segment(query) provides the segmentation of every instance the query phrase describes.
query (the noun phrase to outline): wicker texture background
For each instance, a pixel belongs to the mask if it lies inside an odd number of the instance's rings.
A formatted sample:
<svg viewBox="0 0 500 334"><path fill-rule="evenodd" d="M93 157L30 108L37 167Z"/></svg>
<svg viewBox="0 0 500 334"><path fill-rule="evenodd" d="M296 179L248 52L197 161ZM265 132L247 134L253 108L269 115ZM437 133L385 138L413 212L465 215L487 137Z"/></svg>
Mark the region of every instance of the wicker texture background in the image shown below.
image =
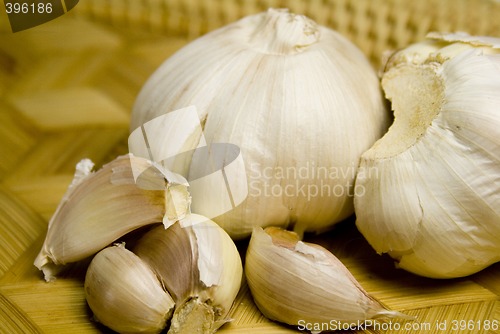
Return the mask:
<svg viewBox="0 0 500 334"><path fill-rule="evenodd" d="M242 17L272 7L289 7L339 31L355 42L377 67L384 51L404 46L423 37L429 31L466 31L472 34L500 35L500 2L491 0L436 0L414 1L392 0L295 0L291 1L253 0L189 1L176 0L81 0L76 8L64 16L48 23L26 31L11 33L1 4L0 29L0 333L99 333L107 330L91 321L91 314L86 305L82 288L85 263L72 266L62 278L51 284L46 284L32 263L42 244L48 221L71 180L76 163L83 158L91 158L98 166L127 151L128 122L132 104L143 83L161 62L181 46L199 35ZM459 333L500 333L500 330L480 330L479 325L492 320L500 321L500 265L495 265L480 273L464 279L441 281L420 278L396 269L388 258L376 256L349 221L332 232L313 239L329 248L340 257L367 290L387 306L418 316L418 322L432 324L431 332L442 333L434 325L448 320L448 330L453 320L472 320L477 322L474 328ZM220 331L228 333L287 333L295 330L268 321L257 311L245 285L233 309L233 322Z"/></svg>

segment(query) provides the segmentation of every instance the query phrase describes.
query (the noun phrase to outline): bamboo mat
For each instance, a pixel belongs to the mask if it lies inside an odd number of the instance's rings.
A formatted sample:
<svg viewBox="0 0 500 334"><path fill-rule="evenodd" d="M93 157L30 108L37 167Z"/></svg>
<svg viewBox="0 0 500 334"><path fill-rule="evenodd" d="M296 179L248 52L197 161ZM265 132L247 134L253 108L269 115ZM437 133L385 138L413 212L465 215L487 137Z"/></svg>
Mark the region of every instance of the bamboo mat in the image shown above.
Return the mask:
<svg viewBox="0 0 500 334"><path fill-rule="evenodd" d="M0 333L105 333L109 331L93 322L84 298L82 286L86 263L72 265L64 276L52 283L46 283L33 265L33 261L41 246L49 219L71 180L76 163L83 158L91 158L98 166L127 151L128 123L132 104L142 84L162 61L185 43L199 35L245 15L261 11L269 7L289 7L339 31L354 41L377 67L383 51L403 46L422 37L430 30L452 31L461 30L474 34L498 35L500 31L500 2L492 0L409 1L385 0L240 1L236 0L211 1L153 0L134 1L118 0L81 0L74 10L56 20L22 32L11 34L4 11L0 15ZM486 328L488 324L500 324L500 264L467 278L442 281L421 278L396 269L390 259L376 255L355 229L351 220L326 234L306 237L328 247L344 262L367 291L387 306L419 317L405 333L500 333L500 329ZM220 333L294 333L298 330L268 321L258 312L244 284L232 312L233 322L223 327ZM395 333L399 331L374 328L358 332L373 333ZM453 325L469 324L464 330L452 331Z"/></svg>

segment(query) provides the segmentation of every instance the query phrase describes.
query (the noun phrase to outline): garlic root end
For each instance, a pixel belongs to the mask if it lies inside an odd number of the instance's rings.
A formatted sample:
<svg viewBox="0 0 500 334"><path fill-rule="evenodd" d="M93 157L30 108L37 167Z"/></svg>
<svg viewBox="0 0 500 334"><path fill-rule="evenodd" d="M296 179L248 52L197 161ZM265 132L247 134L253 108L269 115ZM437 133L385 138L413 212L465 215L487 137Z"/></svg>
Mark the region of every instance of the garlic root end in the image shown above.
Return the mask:
<svg viewBox="0 0 500 334"><path fill-rule="evenodd" d="M214 332L215 315L214 308L206 302L202 302L197 298L192 298L176 308L172 318L168 334L209 334Z"/></svg>

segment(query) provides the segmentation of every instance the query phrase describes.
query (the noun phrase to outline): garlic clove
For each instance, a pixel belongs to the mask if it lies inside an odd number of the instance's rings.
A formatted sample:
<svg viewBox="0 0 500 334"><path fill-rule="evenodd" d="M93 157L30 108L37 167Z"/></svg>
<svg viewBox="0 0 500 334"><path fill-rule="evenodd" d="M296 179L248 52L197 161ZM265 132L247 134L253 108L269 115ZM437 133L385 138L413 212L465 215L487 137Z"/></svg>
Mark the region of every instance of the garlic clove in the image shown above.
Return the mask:
<svg viewBox="0 0 500 334"><path fill-rule="evenodd" d="M154 228L146 233L138 242L134 249L136 254L153 269L174 299L177 305L171 323L169 333L211 333L227 321L227 315L240 288L243 272L240 255L234 243L227 233L217 224L205 217L195 214L191 214L165 229L161 226Z"/></svg>
<svg viewBox="0 0 500 334"><path fill-rule="evenodd" d="M199 274L197 270L193 270L196 266L196 261L193 255L196 241L193 235L182 228L180 223L174 223L166 229L161 226L154 228L145 234L138 240L136 245L133 250L139 257L152 266L157 274L161 279L163 283L177 303L186 301L190 298L191 294L197 287L196 281L199 280Z"/></svg>
<svg viewBox="0 0 500 334"><path fill-rule="evenodd" d="M245 271L248 284L255 302L259 309L267 318L291 325L298 325L302 322L313 323L328 323L332 321L337 321L341 324L356 324L360 321L377 318L388 317L410 318L404 314L386 309L377 301L368 295L344 265L330 252L321 246L300 241L295 233L275 227L269 227L264 230L260 228L254 228L246 256Z"/></svg>
<svg viewBox="0 0 500 334"><path fill-rule="evenodd" d="M84 289L87 302L93 313L96 320L115 331L121 333L159 333L164 329L173 312L174 302L168 293L164 291L162 285L148 265L121 244L106 248L96 254L90 264L85 278Z"/></svg>
<svg viewBox="0 0 500 334"><path fill-rule="evenodd" d="M151 161L131 155L124 155L103 166L99 171L91 172L93 165L90 160L84 160L78 164L74 179L60 203L49 223L47 234L42 248L35 261L35 265L44 272L46 280L52 280L63 264L81 260L95 253L120 237L142 226L163 221L167 222L184 216L189 209L190 199L186 184L172 183L166 178L169 174Z"/></svg>
<svg viewBox="0 0 500 334"><path fill-rule="evenodd" d="M397 262L399 267L419 275L435 278L452 278L470 275L500 260L500 185L499 181L500 139L500 39L462 34L443 34L433 33L428 40L410 46L394 54L386 65L382 78L382 86L394 109L395 121L387 133L362 155L355 186L365 191L354 199L358 229L378 253L389 253Z"/></svg>

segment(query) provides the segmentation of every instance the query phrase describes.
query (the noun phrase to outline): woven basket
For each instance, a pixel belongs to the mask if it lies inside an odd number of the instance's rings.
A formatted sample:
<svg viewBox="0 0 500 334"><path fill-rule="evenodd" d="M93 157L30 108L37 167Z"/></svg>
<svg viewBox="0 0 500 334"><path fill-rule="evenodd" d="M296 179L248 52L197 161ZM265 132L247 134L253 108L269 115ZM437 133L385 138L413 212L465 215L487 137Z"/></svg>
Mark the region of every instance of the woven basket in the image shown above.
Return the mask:
<svg viewBox="0 0 500 334"><path fill-rule="evenodd" d="M0 5L0 236L0 333L100 333L109 331L91 320L91 313L86 304L82 287L86 263L72 265L63 277L50 284L44 282L33 261L42 244L48 221L70 182L77 162L83 158L91 158L98 166L127 151L128 124L132 104L143 83L164 59L193 38L249 14L265 10L269 7L287 7L297 13L303 13L320 23L334 28L355 42L377 67L384 51L401 47L422 38L430 31L464 31L474 34L499 36L500 32L500 2L491 0L310 0L252 0L203 0L81 0L75 8L63 16L40 26L16 33L10 31L5 13ZM394 326L359 330L368 333L500 333L500 268L498 264L468 278L449 280L424 279L396 269L390 259L376 255L349 221L329 233L310 239L331 249L348 267L369 293L389 307L419 317L408 330L396 330ZM248 288L244 285L232 311L234 321L222 328L220 333L294 333L297 329L270 322L261 315L253 303Z"/></svg>

